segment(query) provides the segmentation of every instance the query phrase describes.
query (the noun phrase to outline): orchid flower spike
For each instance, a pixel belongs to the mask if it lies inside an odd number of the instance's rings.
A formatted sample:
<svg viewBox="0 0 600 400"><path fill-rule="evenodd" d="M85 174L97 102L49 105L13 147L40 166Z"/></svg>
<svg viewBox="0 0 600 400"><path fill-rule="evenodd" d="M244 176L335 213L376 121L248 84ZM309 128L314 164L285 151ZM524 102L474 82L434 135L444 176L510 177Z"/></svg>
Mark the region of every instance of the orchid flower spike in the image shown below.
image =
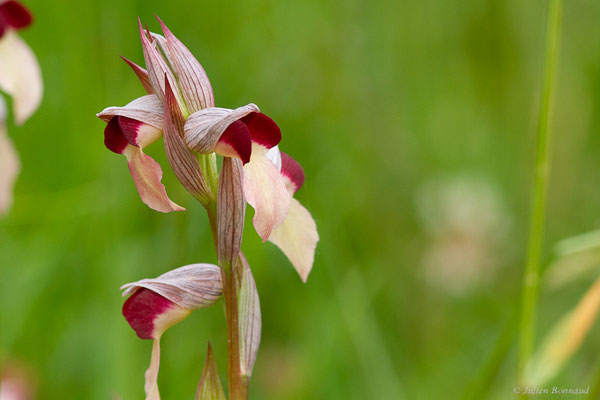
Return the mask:
<svg viewBox="0 0 600 400"><path fill-rule="evenodd" d="M315 222L308 210L301 205L296 199L292 198L289 212L281 225L274 230L268 240L280 248L288 258L305 283L313 265L316 246L319 239ZM303 169L297 161L287 154L274 147L266 154L280 172L290 196L294 195L304 183L305 177Z"/></svg>
<svg viewBox="0 0 600 400"><path fill-rule="evenodd" d="M150 366L146 373L146 380L145 391L148 400L155 400L159 399L157 380L160 358L160 338L165 330L184 319L194 310L211 306L218 301L222 294L223 290L220 267L210 264L191 264L168 272L154 279L145 279L123 285L120 289L125 289L123 296L131 295L125 302L123 308L123 314L130 325L141 339L150 339L154 341Z"/></svg>
<svg viewBox="0 0 600 400"><path fill-rule="evenodd" d="M96 115L107 123L105 131L105 144L108 149L116 153L125 155L135 184L142 201L152 209L162 212L180 211L184 209L170 200L161 181L163 173L160 165L143 152L143 148L155 142L163 136L163 131L170 128L171 137L165 137L165 146L169 160L178 178L190 193L203 202L212 197L201 171L189 149L185 146L182 138L184 118L189 112L214 105L212 89L203 68L184 45L180 42L164 27L167 38L145 31L139 21L140 36L147 70L127 59L123 58L140 80L147 94L122 107L109 107ZM165 116L165 108L170 115Z"/></svg>
<svg viewBox="0 0 600 400"><path fill-rule="evenodd" d="M140 21L139 28L146 69L126 59L125 60L140 80L148 95L136 100L124 107L109 107L97 115L108 123L105 132L105 144L112 151L126 156L133 177L142 200L153 209L164 212L177 211L183 209L170 200L161 182L162 172L159 165L143 153L142 148L159 139L165 127L163 103L168 99L170 90L184 122L183 132L179 132L189 148L197 153L204 154L216 153L225 157L238 157L244 164L243 188L246 201L256 210L253 220L256 231L265 242L274 229L283 223L290 206L291 198L279 173L266 156L267 151L281 141L281 131L272 119L262 113L254 103L233 110L215 107L213 90L204 69L183 43L179 41L164 23L159 19L164 36L144 30ZM188 181L176 171L181 182ZM178 164L176 160L172 161L170 156L171 165Z"/></svg>
<svg viewBox="0 0 600 400"><path fill-rule="evenodd" d="M29 26L32 21L32 14L20 3L13 0L0 0L0 89L12 97L16 124L21 124L25 122L38 107L42 96L42 80L38 62L34 54L24 41L18 36L17 31ZM12 204L13 190L14 183L20 169L19 159L13 145L6 132L6 106L4 100L0 95L0 215L6 213Z"/></svg>

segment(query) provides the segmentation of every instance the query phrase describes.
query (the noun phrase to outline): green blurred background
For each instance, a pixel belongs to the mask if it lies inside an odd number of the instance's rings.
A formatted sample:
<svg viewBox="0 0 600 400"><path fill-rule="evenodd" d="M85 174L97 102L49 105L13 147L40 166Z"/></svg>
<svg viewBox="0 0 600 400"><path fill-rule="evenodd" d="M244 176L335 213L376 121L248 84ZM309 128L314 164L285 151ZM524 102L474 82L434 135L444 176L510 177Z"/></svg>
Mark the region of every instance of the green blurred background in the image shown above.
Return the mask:
<svg viewBox="0 0 600 400"><path fill-rule="evenodd" d="M253 399L459 399L477 379L500 334L510 320L519 298L534 153L533 148L544 53L545 1L433 1L234 1L230 2L133 0L75 1L25 1L36 17L35 25L21 34L39 57L46 91L40 110L22 127L7 127L23 160L13 210L0 221L0 339L4 368L25 368L41 399L142 399L143 374L149 362L151 343L137 338L122 316L119 285L190 263L216 261L205 211L177 183L159 142L147 151L163 164L168 193L189 211L165 215L151 211L138 198L124 159L103 148L103 123L94 115L108 105L122 105L145 92L119 55L143 64L136 17L158 32L157 13L204 65L214 88L217 105L233 108L253 101L279 124L285 136L280 147L304 165L307 183L297 196L316 219L321 239L308 283L303 285L288 261L272 244L262 244L248 223L243 249L253 269L261 299L263 321L262 342L251 385ZM554 122L553 165L549 201L546 243L600 226L600 134L600 3L593 0L572 0L564 5L563 38ZM165 334L159 384L164 399L191 399L202 370L208 340L212 343L223 380L226 367L225 321L221 304L195 313ZM596 379L600 339L597 327L554 384L584 388ZM539 335L575 303L594 278L588 277L558 290L542 291ZM503 399L511 397L517 356L512 348L491 383L489 398Z"/></svg>

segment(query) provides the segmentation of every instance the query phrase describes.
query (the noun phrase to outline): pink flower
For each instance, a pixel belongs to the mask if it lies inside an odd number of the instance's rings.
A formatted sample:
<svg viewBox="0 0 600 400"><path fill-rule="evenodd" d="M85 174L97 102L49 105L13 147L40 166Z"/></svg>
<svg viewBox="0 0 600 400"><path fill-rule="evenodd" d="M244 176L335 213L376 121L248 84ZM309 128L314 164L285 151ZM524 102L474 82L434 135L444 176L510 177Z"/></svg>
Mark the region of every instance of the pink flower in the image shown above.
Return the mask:
<svg viewBox="0 0 600 400"><path fill-rule="evenodd" d="M182 208L170 200L161 182L162 172L159 165L143 153L143 149L160 138L164 130L164 104L167 87L171 90L184 118L186 118L183 138L192 151L202 154L214 153L227 157L238 157L245 165L244 191L247 200L256 210L254 224L260 236L266 240L274 228L282 223L289 208L290 197L281 178L272 164L266 158L266 151L278 144L282 135L276 124L253 104L232 110L215 107L213 91L204 69L188 50L161 21L164 36L145 31L140 24L140 36L147 70L126 59L126 61L140 79L148 94L135 100L123 107L109 107L97 115L106 122L105 144L112 151L126 156L135 183L142 200L153 209L164 212L176 211Z"/></svg>
<svg viewBox="0 0 600 400"><path fill-rule="evenodd" d="M0 0L0 89L12 97L16 123L20 125L25 122L38 107L42 96L42 80L39 65L34 54L24 41L18 36L17 31L27 27L32 23L32 17L29 11L20 3L12 0L4 1ZM13 186L20 168L18 156L7 134L5 125L6 119L6 109L4 101L0 96L0 214L7 212L12 202Z"/></svg>
<svg viewBox="0 0 600 400"><path fill-rule="evenodd" d="M145 30L139 25L146 70L131 61L125 60L137 76L148 94L137 99L122 107L108 107L97 116L107 122L105 133L105 145L113 152L124 155L141 198L151 208L164 212L183 210L179 205L170 200L161 181L162 173L160 166L143 152L144 148L165 135L165 146L170 163L181 183L205 205L218 195L209 188L196 160L197 155L219 155L240 160L243 165L242 189L244 201L254 208L253 226L263 241L270 240L278 245L288 256L305 281L311 268L318 236L314 222L308 211L292 198L295 191L290 185L286 170L279 168L268 158L269 151L280 143L282 136L280 128L253 103L234 109L216 107L212 87L204 69L182 42L159 20L165 37Z"/></svg>
<svg viewBox="0 0 600 400"><path fill-rule="evenodd" d="M145 279L124 285L120 289L125 289L123 296L131 295L125 302L123 308L123 314L130 325L141 339L150 339L154 341L150 366L146 373L146 383L145 388L147 399L160 399L157 382L160 359L160 339L165 330L186 318L193 310L208 307L217 302L222 295L223 289L220 267L210 264L192 264L168 272L154 279Z"/></svg>

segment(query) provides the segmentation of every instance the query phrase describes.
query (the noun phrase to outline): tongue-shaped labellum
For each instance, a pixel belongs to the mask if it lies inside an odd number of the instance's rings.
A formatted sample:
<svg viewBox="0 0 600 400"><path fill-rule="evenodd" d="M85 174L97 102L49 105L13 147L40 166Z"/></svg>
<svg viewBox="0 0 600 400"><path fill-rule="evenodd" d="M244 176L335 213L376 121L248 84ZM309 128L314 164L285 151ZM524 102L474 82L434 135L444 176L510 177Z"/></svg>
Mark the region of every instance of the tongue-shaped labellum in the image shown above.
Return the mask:
<svg viewBox="0 0 600 400"><path fill-rule="evenodd" d="M316 246L319 239L315 222L308 210L301 205L296 199L292 198L289 211L283 223L272 232L269 241L277 245L286 255L297 271L303 281L306 282L313 265ZM303 185L305 177L302 167L291 157L282 151L279 155L281 162L281 174L286 187L291 196ZM270 159L276 158L276 154L270 153Z"/></svg>
<svg viewBox="0 0 600 400"><path fill-rule="evenodd" d="M150 157L143 152L142 148L132 144L127 139L121 127L120 121L121 117L113 117L109 122L105 130L105 144L108 149L118 154L122 154L126 157L130 171L138 192L143 202L153 209L161 212L182 211L184 209L169 199L164 186L161 182L163 174L160 165ZM144 129L140 128L136 134L134 131L128 132L134 141L140 139L143 143Z"/></svg>
<svg viewBox="0 0 600 400"><path fill-rule="evenodd" d="M272 231L283 223L290 206L290 196L279 170L268 157L268 151L279 143L281 139L281 131L272 119L264 114L256 112L246 116L241 120L248 128L252 142L252 152L250 162L244 165L244 191L247 202L256 210L253 219L254 228L264 242L270 237Z"/></svg>
<svg viewBox="0 0 600 400"><path fill-rule="evenodd" d="M275 166L267 157L267 149L259 145L253 144L252 149L251 161L244 166L244 174L243 185L245 197L248 203L254 208L255 212L253 219L253 223L256 231L264 242L270 237L272 230L282 224L289 210L291 198L280 173Z"/></svg>

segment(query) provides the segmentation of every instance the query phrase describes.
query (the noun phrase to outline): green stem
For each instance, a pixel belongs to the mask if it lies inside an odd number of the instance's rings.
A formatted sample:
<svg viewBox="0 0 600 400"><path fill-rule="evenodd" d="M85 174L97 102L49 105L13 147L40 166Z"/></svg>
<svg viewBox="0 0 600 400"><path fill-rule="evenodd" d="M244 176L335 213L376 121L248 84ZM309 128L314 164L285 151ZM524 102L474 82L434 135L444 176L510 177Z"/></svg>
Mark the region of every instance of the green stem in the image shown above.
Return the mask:
<svg viewBox="0 0 600 400"><path fill-rule="evenodd" d="M238 312L236 272L237 265L221 265L221 271L223 280L225 308L227 322L228 344L228 378L229 400L247 400L249 381L242 373L240 368L239 337L239 323ZM216 157L205 156L201 162L207 176L216 199L218 191L218 177L216 161ZM215 249L218 255L218 219L217 200L212 200L205 206L209 219L214 242Z"/></svg>
<svg viewBox="0 0 600 400"><path fill-rule="evenodd" d="M559 48L562 0L550 0L547 21L545 72L543 89L541 97L537 135L536 159L532 201L526 266L523 277L523 284L521 316L521 328L519 346L519 355L518 374L519 384L523 384L526 366L532 353L533 347L540 277L540 263L543 243L548 181L550 169L549 151L550 139L549 118L552 112L556 71Z"/></svg>
<svg viewBox="0 0 600 400"><path fill-rule="evenodd" d="M228 387L230 400L248 400L248 389L249 381L241 372L240 354L238 306L237 295L237 274L234 268L230 273L222 269L222 275L225 282L224 289L224 293L228 331Z"/></svg>

